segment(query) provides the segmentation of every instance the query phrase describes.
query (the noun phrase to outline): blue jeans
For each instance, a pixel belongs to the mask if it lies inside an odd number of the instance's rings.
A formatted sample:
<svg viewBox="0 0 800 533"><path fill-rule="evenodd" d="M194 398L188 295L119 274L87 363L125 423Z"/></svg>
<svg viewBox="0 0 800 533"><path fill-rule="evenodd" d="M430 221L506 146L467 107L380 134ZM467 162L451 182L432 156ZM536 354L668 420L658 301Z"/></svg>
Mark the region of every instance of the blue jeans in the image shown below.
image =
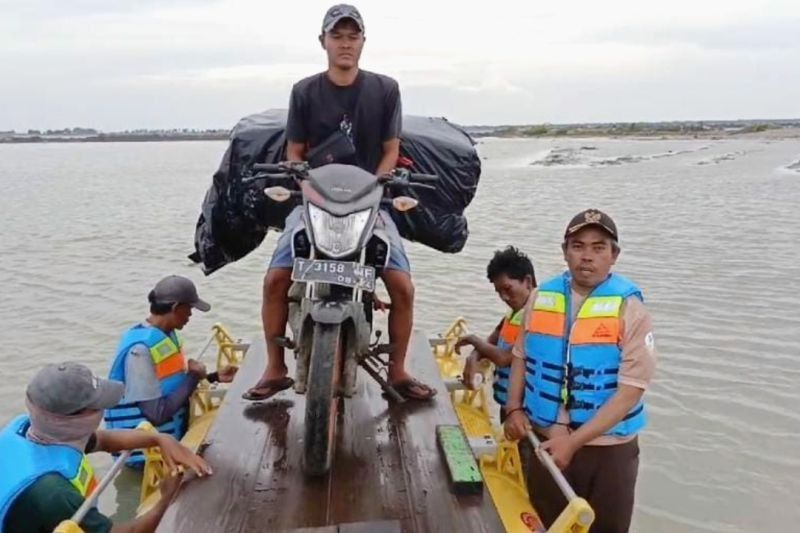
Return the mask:
<svg viewBox="0 0 800 533"><path fill-rule="evenodd" d="M284 230L277 243L270 262L267 268L292 268L294 260L292 246L292 239L296 229L302 224L302 206L297 206L287 218ZM390 215L385 210L381 210L376 225L384 230L390 243L390 255L387 268L410 273L410 263L403 246L402 239L396 226Z"/></svg>

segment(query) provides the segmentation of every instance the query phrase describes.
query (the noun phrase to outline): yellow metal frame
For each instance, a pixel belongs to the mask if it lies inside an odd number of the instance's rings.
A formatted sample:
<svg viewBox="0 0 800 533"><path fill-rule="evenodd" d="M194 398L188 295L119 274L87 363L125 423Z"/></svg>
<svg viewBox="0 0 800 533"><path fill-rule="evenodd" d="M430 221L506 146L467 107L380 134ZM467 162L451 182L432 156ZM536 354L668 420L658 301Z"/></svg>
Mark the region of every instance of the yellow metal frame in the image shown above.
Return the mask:
<svg viewBox="0 0 800 533"><path fill-rule="evenodd" d="M216 370L226 366L240 366L246 353L247 346L240 341L236 341L222 324L217 323L212 326L212 334L217 345ZM213 387L207 381L203 381L198 386L195 392L190 399L190 412L189 426L193 425L196 419L219 407L221 403L221 399L211 393Z"/></svg>
<svg viewBox="0 0 800 533"><path fill-rule="evenodd" d="M485 384L476 390L455 390L450 393L451 400L464 430L469 437L491 436L498 442L495 455L485 454L479 457L479 465L490 493L506 530L510 532L543 531L543 527L530 501L517 443L505 440L502 429L493 425L489 407L490 401ZM464 362L455 349L456 341L468 331L466 320L460 316L431 346L442 376L446 378L456 378L462 375ZM594 518L594 512L585 499L578 497L572 499L547 531L549 533L587 533ZM488 375L487 369L483 368L484 374Z"/></svg>

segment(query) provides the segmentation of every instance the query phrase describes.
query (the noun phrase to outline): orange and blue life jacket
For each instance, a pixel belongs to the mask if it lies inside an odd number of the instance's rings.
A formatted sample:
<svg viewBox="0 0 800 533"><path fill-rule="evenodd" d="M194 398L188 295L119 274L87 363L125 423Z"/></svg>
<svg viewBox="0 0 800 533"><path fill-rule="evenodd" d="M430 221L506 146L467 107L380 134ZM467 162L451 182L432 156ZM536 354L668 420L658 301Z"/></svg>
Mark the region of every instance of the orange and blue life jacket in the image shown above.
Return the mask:
<svg viewBox="0 0 800 533"><path fill-rule="evenodd" d="M176 330L168 335L156 327L140 324L129 329L123 336L118 346L115 358L108 378L125 382L125 361L132 347L138 344L147 345L159 383L162 397L167 396L180 387L187 378L186 362L183 350L183 340ZM136 403L123 403L105 411L105 419L107 428L116 429L134 429L146 419ZM159 432L168 433L180 441L186 430L188 409L182 406L171 419L157 428ZM142 451L134 451L127 462L128 466L141 466L144 462Z"/></svg>
<svg viewBox="0 0 800 533"><path fill-rule="evenodd" d="M570 426L574 429L590 420L618 389L617 379L621 358L621 311L625 299L632 296L642 299L641 290L625 277L612 274L589 294L571 323L571 293L569 272L545 282L540 288L525 333L526 375L525 408L533 422L540 427L548 427L557 421L560 405L565 405L570 417ZM628 412L624 419L608 430L605 434L623 437L634 435L646 425L644 405L641 401Z"/></svg>
<svg viewBox="0 0 800 533"><path fill-rule="evenodd" d="M504 318L501 324L496 345L501 349L508 351L512 349L521 330L521 325L524 312L524 308L515 312L509 311ZM494 400L502 407L506 406L508 392L510 373L511 367L496 367L494 372L493 393Z"/></svg>

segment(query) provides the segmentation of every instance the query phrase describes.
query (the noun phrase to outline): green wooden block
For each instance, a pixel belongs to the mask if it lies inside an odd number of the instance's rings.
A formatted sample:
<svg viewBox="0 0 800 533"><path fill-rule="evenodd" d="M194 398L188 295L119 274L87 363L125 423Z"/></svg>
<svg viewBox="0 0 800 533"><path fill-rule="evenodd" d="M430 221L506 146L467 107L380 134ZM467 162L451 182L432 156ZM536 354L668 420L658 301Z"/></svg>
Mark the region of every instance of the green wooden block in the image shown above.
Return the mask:
<svg viewBox="0 0 800 533"><path fill-rule="evenodd" d="M457 494L482 494L484 485L481 473L463 429L458 425L437 425L436 430L437 445L444 459L453 492Z"/></svg>

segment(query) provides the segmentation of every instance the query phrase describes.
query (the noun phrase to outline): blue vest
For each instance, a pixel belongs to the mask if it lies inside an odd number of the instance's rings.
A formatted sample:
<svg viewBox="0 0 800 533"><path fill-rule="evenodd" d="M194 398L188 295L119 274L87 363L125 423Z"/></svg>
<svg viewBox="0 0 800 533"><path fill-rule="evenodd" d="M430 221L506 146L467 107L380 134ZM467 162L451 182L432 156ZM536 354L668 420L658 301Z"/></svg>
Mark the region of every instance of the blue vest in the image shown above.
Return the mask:
<svg viewBox="0 0 800 533"><path fill-rule="evenodd" d="M167 396L180 387L187 378L182 350L183 340L175 331L168 336L158 328L145 325L137 325L128 330L120 341L109 375L110 379L126 382L125 365L128 354L132 347L138 344L145 344L149 350L159 381L162 397ZM122 403L113 408L106 410L104 419L108 428L115 429L133 429L146 419L136 403ZM175 413L171 419L157 428L159 432L167 433L180 440L186 431L188 410L185 405ZM132 453L126 464L135 467L141 467L144 463L143 453L137 450Z"/></svg>
<svg viewBox="0 0 800 533"><path fill-rule="evenodd" d="M83 497L96 485L93 472L84 454L69 446L56 444L44 445L32 442L25 437L30 424L29 417L22 415L12 420L0 433L0 507L0 531L2 531L4 521L15 500L29 487L44 475L53 473L59 474L72 483Z"/></svg>
<svg viewBox="0 0 800 533"><path fill-rule="evenodd" d="M504 318L499 331L496 345L501 349L507 351L511 350L521 329L521 322L524 312L524 308L516 312L509 311ZM501 408L505 406L507 402L508 387L511 367L496 367L494 372L493 391L493 397L495 401Z"/></svg>
<svg viewBox="0 0 800 533"><path fill-rule="evenodd" d="M616 391L621 352L619 345L621 328L620 315L624 299L633 296L643 299L639 288L624 277L613 274L591 292L585 300L572 323L570 275L566 273L545 283L539 289L529 323L525 325L525 348L528 371L526 377L525 408L534 423L541 427L548 427L557 421L559 406L565 404L570 416L570 426L574 429L590 420L602 406ZM637 434L647 422L641 400L620 422L608 430L605 434L624 437Z"/></svg>

